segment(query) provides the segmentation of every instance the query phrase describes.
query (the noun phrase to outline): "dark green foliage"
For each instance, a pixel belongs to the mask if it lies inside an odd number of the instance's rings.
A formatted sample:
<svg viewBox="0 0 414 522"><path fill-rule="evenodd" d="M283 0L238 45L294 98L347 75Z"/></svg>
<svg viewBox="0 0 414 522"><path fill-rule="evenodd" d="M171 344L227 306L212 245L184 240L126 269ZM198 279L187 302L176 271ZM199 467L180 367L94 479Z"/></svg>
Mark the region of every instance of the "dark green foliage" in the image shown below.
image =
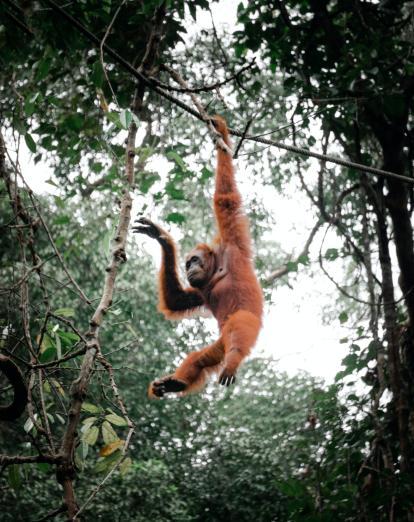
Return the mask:
<svg viewBox="0 0 414 522"><path fill-rule="evenodd" d="M412 451L413 386L412 331L407 326L410 292L387 301L383 294L376 207L361 187L366 181L354 170L317 166L313 162L245 141L240 150L241 165L252 169L238 173L252 225L258 271L262 279L279 266L287 265L286 280L294 292L302 292L296 280L305 270L318 268L314 251L295 258L280 255L278 243L267 235L273 220L261 195L294 193L305 184L316 214L338 237L320 246L319 264L328 273L344 276L323 319L348 328L342 343L350 345L334 384L329 387L307 375L281 375L275 361L253 357L245 366L233 391L211 386L204 394L183 399L149 402L145 393L149 381L171 370L184 355L216 337L200 319L182 325L166 322L156 310L155 265L134 239L127 244L128 262L120 269L115 294L100 333L101 349L113 365L117 385L137 428L126 459L85 511L85 519L154 522L251 522L405 521L412 515L413 463L401 468L401 445L405 435ZM182 251L213 236L211 200L214 169L211 144L203 124L148 90L139 119L130 111L136 81L105 54L106 79L98 51L66 21L39 2L16 2L0 2L0 118L9 149L14 151L20 138L36 163L46 162L54 168L49 184L56 189L56 196L39 196L36 201L71 274L94 305L100 298L124 182L126 129L132 121L140 128L136 152L136 212L154 214L182 235ZM412 174L414 63L411 2L357 2L309 0L278 2L255 0L239 3L237 31L220 32L220 43L208 28L190 37L186 31L200 10L212 6L207 0L168 0L167 15L157 64L169 63L193 86L209 84L230 75L255 54L257 62L249 71L220 91L227 104L213 90L198 95L209 111L222 113L239 130L253 117L252 131L319 151L329 142L329 151L363 163ZM51 303L45 303L37 272L29 274L30 334L41 363L54 362L78 347L79 338L70 325L85 333L94 307L82 303L56 257L43 227L38 225L34 239L37 253L45 262L42 281ZM82 413L75 458L78 474L75 484L78 501L81 505L120 459L127 428L103 368L98 365ZM52 465L44 463L0 469L1 521L38 520L61 504L62 493ZM27 361L18 287L8 291L24 273L12 208L2 180L0 186L0 332L12 332L0 345ZM124 3L105 42L136 66L144 55L157 0ZM400 248L398 260L410 259L411 190L396 195L384 180L371 180L385 219L386 243ZM79 358L47 371L42 392L55 444L60 440L67 418L69 385L79 374ZM14 425L0 425L1 454L32 455L44 443L26 414ZM86 0L62 5L101 40L121 2ZM369 306L368 275L374 279L375 306ZM22 187L21 198L35 218L36 213L28 193ZM383 307L390 304L397 321L390 327ZM375 267L370 275L363 261L368 249ZM389 346L389 330L399 337L395 352ZM170 82L165 72L153 70L161 81ZM292 212L283 219L295 217L297 200L292 198ZM400 267L391 261L387 268L395 275ZM276 283L266 282L268 298ZM39 388L34 389L35 402L40 404Z"/></svg>

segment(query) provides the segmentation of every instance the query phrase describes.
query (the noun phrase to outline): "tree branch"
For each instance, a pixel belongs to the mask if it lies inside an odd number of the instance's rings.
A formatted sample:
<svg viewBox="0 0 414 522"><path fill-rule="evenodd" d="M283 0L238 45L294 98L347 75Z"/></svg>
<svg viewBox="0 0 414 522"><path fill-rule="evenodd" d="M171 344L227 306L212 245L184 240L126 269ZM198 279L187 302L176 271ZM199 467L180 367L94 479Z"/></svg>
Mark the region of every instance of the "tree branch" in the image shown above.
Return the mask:
<svg viewBox="0 0 414 522"><path fill-rule="evenodd" d="M78 515L84 507L79 508L76 501L73 485L73 480L76 474L73 459L78 425L80 421L81 407L86 397L89 385L94 369L96 359L100 354L99 332L106 313L112 303L115 287L116 278L120 267L126 260L125 250L128 230L131 219L132 199L129 190L133 187L134 178L135 141L137 130L136 124L132 121L129 127L126 150L125 183L126 187L122 198L117 229L113 242L110 263L107 267L101 299L90 321L90 327L85 336L87 340L85 354L80 371L79 377L72 383L70 395L71 397L68 423L62 438L61 445L62 463L58 466L57 477L64 490L64 500L70 520L79 520ZM148 41L146 51L139 69L147 74L154 64L158 52L158 48L161 38L163 21L165 16L165 2L163 2L154 13L152 30ZM142 108L145 91L145 83L139 83L135 92L133 103L133 112L138 115ZM133 433L133 424L129 421L131 425L128 440L130 439ZM98 490L95 490L87 501L88 503L95 496Z"/></svg>
<svg viewBox="0 0 414 522"><path fill-rule="evenodd" d="M317 232L321 226L323 222L321 219L313 227L309 236L305 243L304 247L300 253L293 262L296 263L300 262L301 258L308 255L310 247L315 236ZM289 272L289 265L286 263L280 267L272 272L266 279L266 283L271 283L285 275Z"/></svg>

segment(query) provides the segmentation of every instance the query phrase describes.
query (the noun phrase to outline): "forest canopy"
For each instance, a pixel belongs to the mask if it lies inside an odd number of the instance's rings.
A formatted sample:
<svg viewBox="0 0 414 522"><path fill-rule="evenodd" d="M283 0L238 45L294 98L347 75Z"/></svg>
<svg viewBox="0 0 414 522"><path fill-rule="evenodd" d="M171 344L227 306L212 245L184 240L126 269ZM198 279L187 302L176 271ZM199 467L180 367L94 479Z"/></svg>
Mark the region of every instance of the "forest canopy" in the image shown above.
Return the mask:
<svg viewBox="0 0 414 522"><path fill-rule="evenodd" d="M4 0L0 10L0 407L14 400L7 367L24 382L21 416L0 421L0 456L1 520L212 521L414 521L414 245L413 241L414 169L414 1L311 0L218 2L203 0L80 0ZM154 218L178 238L182 252L213 237L214 136L208 122L213 114L222 114L231 128L238 182L251 226L255 266L270 315L280 295L305 296L304 287L313 289L314 308L321 308L317 292L321 279L330 286L329 307L320 310L321 322L344 325L347 334L329 347L333 351L348 350L334 379L329 383L307 372L283 373L278 362L278 323L272 318L267 349L254 351L231 388L224 390L213 381L201 394L157 401L147 399L147 384L157 376L171 371L187 353L213 341L217 334L205 318L193 318L181 323L168 322L157 311L155 252L129 231L136 214ZM285 222L306 216L293 253L283 245L273 209L289 195ZM293 320L296 331L304 327L300 313ZM316 363L323 367L325 360L319 353ZM42 186L37 176L48 178Z"/></svg>

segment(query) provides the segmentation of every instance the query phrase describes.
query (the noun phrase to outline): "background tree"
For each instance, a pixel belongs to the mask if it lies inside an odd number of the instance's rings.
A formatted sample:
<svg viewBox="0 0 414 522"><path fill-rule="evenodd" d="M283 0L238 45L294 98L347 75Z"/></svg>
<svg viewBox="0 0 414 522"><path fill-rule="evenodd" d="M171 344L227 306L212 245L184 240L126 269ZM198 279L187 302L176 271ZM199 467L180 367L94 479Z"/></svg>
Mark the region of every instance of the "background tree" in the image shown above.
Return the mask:
<svg viewBox="0 0 414 522"><path fill-rule="evenodd" d="M2 277L0 307L1 349L23 369L30 390L27 414L17 424L1 424L1 484L5 500L4 520L13 519L94 516L102 520L333 520L411 520L413 515L413 376L414 258L412 224L412 183L285 153L251 140L252 135L281 140L290 145L334 155L413 178L413 2L351 3L334 1L240 2L237 26L223 30L213 16L211 30L189 31L198 14L210 8L209 1L79 2L63 7L78 23L66 18L53 1L29 2L7 1L0 3L0 107L2 136L0 257ZM210 237L211 145L207 127L194 117L193 95L209 113L222 112L236 130L249 135L234 141L246 173L241 183L255 182L246 202L252 221L258 268L269 301L276 282L288 283L296 292L295 275L309 266L326 274L338 290L331 308L340 321L352 325L349 351L335 385L327 387L306 375L293 378L278 374L274 364L253 358L236 388L223 396L218 389L180 401L149 403L144 399L147 382L201 340L197 319L184 328L166 322L155 313L154 279L146 253L126 241L133 193L139 211L156 215L183 234L182 247ZM265 186L282 193L302 189L310 201L309 215L315 226L299 257L283 260L277 243L263 240L273 221L260 197ZM35 161L52 166L55 196L34 195L25 184L21 156L24 141ZM331 243L333 229L342 245ZM56 489L55 473L64 491ZM317 239L319 254L310 245Z"/></svg>

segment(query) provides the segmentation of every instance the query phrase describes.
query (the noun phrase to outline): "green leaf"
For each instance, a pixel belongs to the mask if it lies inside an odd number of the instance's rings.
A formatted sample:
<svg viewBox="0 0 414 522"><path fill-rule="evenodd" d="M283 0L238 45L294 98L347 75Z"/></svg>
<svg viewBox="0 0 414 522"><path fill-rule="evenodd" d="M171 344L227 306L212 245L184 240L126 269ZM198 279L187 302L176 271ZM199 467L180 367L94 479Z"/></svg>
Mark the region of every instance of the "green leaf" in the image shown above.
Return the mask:
<svg viewBox="0 0 414 522"><path fill-rule="evenodd" d="M123 478L131 469L132 465L132 461L130 457L128 457L124 459L124 460L121 464L119 470L120 468L120 474Z"/></svg>
<svg viewBox="0 0 414 522"><path fill-rule="evenodd" d="M91 79L93 83L96 87L101 87L103 83L104 77L104 73L102 67L102 65L100 61L96 61L98 62L95 62L92 68Z"/></svg>
<svg viewBox="0 0 414 522"><path fill-rule="evenodd" d="M52 468L51 464L47 463L37 463L37 465L36 466L39 471L43 473L48 473L50 472Z"/></svg>
<svg viewBox="0 0 414 522"><path fill-rule="evenodd" d="M43 351L42 352L39 357L39 361L40 363L44 363L52 361L56 355L56 345L51 345Z"/></svg>
<svg viewBox="0 0 414 522"><path fill-rule="evenodd" d="M289 272L297 272L298 268L298 263L296 262L288 261L286 264L286 266Z"/></svg>
<svg viewBox="0 0 414 522"><path fill-rule="evenodd" d="M147 194L152 185L157 181L160 180L160 176L158 174L154 173L143 173L139 180L138 181L139 185L139 189L145 194Z"/></svg>
<svg viewBox="0 0 414 522"><path fill-rule="evenodd" d="M126 420L123 418L113 413L105 416L106 420L107 420L112 424L118 426L127 426L128 424Z"/></svg>
<svg viewBox="0 0 414 522"><path fill-rule="evenodd" d="M106 117L118 128L123 130L124 128L120 120L120 114L117 112L114 111L106 113Z"/></svg>
<svg viewBox="0 0 414 522"><path fill-rule="evenodd" d="M66 332L60 329L59 329L57 333L60 339L65 350L66 351L79 341L79 336L73 332Z"/></svg>
<svg viewBox="0 0 414 522"><path fill-rule="evenodd" d="M324 257L328 260L332 261L336 259L337 259L339 254L338 249L334 248L330 248L326 250L325 255Z"/></svg>
<svg viewBox="0 0 414 522"><path fill-rule="evenodd" d="M65 204L64 200L60 197L58 196L54 196L54 201L57 207L61 209L65 208ZM54 185L57 186L58 188L58 185Z"/></svg>
<svg viewBox="0 0 414 522"><path fill-rule="evenodd" d="M59 185L52 180L53 179L50 179L46 180L46 184L47 182L48 184L57 188L59 188Z"/></svg>
<svg viewBox="0 0 414 522"><path fill-rule="evenodd" d="M35 105L34 103L29 100L31 99L26 99L24 105L24 111L27 117L28 115L28 117L32 116L35 111L36 106Z"/></svg>
<svg viewBox="0 0 414 522"><path fill-rule="evenodd" d="M132 114L130 110L126 109L125 109L121 111L119 118L121 124L124 129L127 130L132 120Z"/></svg>
<svg viewBox="0 0 414 522"><path fill-rule="evenodd" d="M35 79L36 81L40 81L46 77L50 69L52 62L51 58L48 55L41 60L37 63Z"/></svg>
<svg viewBox="0 0 414 522"><path fill-rule="evenodd" d="M22 482L20 474L20 466L16 464L13 464L9 466L8 473L8 482L11 487L17 492L21 486Z"/></svg>
<svg viewBox="0 0 414 522"><path fill-rule="evenodd" d="M185 163L181 157L174 151L169 151L166 155L169 160L173 161L176 165L180 167L180 169L184 171L186 170L186 166Z"/></svg>
<svg viewBox="0 0 414 522"><path fill-rule="evenodd" d="M203 183L214 176L214 172L206 167L202 167L204 168L201 171L201 182Z"/></svg>
<svg viewBox="0 0 414 522"><path fill-rule="evenodd" d="M54 346L54 342L50 335L47 332L43 337L42 342L40 347L40 351L43 352L48 348L51 346Z"/></svg>
<svg viewBox="0 0 414 522"><path fill-rule="evenodd" d="M279 491L290 497L300 497L306 495L306 485L296 479L289 479L284 482L279 482L277 485Z"/></svg>
<svg viewBox="0 0 414 522"><path fill-rule="evenodd" d="M343 324L347 322L349 317L348 316L347 312L344 311L339 314L338 318L340 322L340 324Z"/></svg>
<svg viewBox="0 0 414 522"><path fill-rule="evenodd" d="M168 182L165 188L166 193L173 199L178 200L184 200L185 196L183 190L181 189L176 188L173 182Z"/></svg>
<svg viewBox="0 0 414 522"><path fill-rule="evenodd" d="M188 3L189 10L192 18L195 22L197 18L196 8L196 5L195 5L192 3Z"/></svg>
<svg viewBox="0 0 414 522"><path fill-rule="evenodd" d="M46 101L50 104L56 107L58 107L62 106L63 102L62 100L55 96L51 95L49 96L47 96Z"/></svg>
<svg viewBox="0 0 414 522"><path fill-rule="evenodd" d="M25 136L25 142L29 150L33 153L37 152L36 151L36 144L32 137L29 133L26 133Z"/></svg>
<svg viewBox="0 0 414 522"><path fill-rule="evenodd" d="M61 341L61 340L58 334L55 334L56 350L57 358L60 359L62 358Z"/></svg>
<svg viewBox="0 0 414 522"><path fill-rule="evenodd" d="M140 121L138 117L133 113L131 113L132 117L132 119L136 125L138 127L139 127L141 122Z"/></svg>
<svg viewBox="0 0 414 522"><path fill-rule="evenodd" d="M110 443L101 448L100 452L99 452L101 457L107 457L124 446L125 442L124 440L118 439Z"/></svg>
<svg viewBox="0 0 414 522"><path fill-rule="evenodd" d="M99 433L99 429L97 426L93 425L89 427L88 427L82 435L82 440L89 445L92 446L96 443Z"/></svg>
<svg viewBox="0 0 414 522"><path fill-rule="evenodd" d="M90 166L91 171L95 173L101 173L104 167L102 163L94 161Z"/></svg>
<svg viewBox="0 0 414 522"><path fill-rule="evenodd" d="M34 425L34 424L31 418L29 417L28 417L23 427L24 431L27 433L28 433L33 429Z"/></svg>
<svg viewBox="0 0 414 522"><path fill-rule="evenodd" d="M57 225L65 225L70 223L70 217L66 215L56 217L53 221L53 223Z"/></svg>
<svg viewBox="0 0 414 522"><path fill-rule="evenodd" d="M89 449L89 445L84 441L81 441L81 455L83 459L83 460L87 457Z"/></svg>
<svg viewBox="0 0 414 522"><path fill-rule="evenodd" d="M107 445L117 440L119 440L119 438L115 431L111 425L108 421L104 421L102 424L102 433L103 439L106 445Z"/></svg>
<svg viewBox="0 0 414 522"><path fill-rule="evenodd" d="M64 121L63 120L63 125L67 127L75 132L79 132L83 128L84 124L84 117L82 114L78 113L73 113L66 117Z"/></svg>
<svg viewBox="0 0 414 522"><path fill-rule="evenodd" d="M110 14L111 12L112 0L103 0L102 3L102 9L106 14Z"/></svg>
<svg viewBox="0 0 414 522"><path fill-rule="evenodd" d="M118 462L122 457L122 454L120 450L117 450L106 458L104 457L100 458L94 467L94 472L97 473L106 473L110 471Z"/></svg>
<svg viewBox="0 0 414 522"><path fill-rule="evenodd" d="M63 307L65 308L60 308L56 309L53 313L56 315L64 317L73 317L75 314L75 312L73 308L67 308ZM75 337L78 338L78 336Z"/></svg>
<svg viewBox="0 0 414 522"><path fill-rule="evenodd" d="M54 386L63 398L64 397L66 396L65 391L61 384L60 383L57 379L51 379L52 383L53 381Z"/></svg>
<svg viewBox="0 0 414 522"><path fill-rule="evenodd" d="M76 468L80 470L81 471L83 471L84 467L84 460L82 454L82 449L80 445L76 450L74 456L74 461Z"/></svg>
<svg viewBox="0 0 414 522"><path fill-rule="evenodd" d="M101 408L90 403L86 402L85 401L82 405L81 409L90 413L99 413L102 411Z"/></svg>
<svg viewBox="0 0 414 522"><path fill-rule="evenodd" d="M309 263L309 256L307 254L303 254L301 255L300 255L297 262L298 262L298 264L308 265Z"/></svg>
<svg viewBox="0 0 414 522"><path fill-rule="evenodd" d="M64 419L60 414L56 413L55 414L55 415L59 422L63 425L65 424L65 420Z"/></svg>
<svg viewBox="0 0 414 522"><path fill-rule="evenodd" d="M94 424L94 422L99 418L95 416L91 416L93 417L88 417L83 420L82 423L82 424L86 425L90 425Z"/></svg>
<svg viewBox="0 0 414 522"><path fill-rule="evenodd" d="M171 212L173 213L168 214L165 219L167 222L171 222L175 223L180 224L184 223L186 221L186 217L182 214L175 212Z"/></svg>
<svg viewBox="0 0 414 522"><path fill-rule="evenodd" d="M342 360L341 364L346 367L346 369L351 371L355 370L358 366L358 355L356 354L349 354Z"/></svg>

